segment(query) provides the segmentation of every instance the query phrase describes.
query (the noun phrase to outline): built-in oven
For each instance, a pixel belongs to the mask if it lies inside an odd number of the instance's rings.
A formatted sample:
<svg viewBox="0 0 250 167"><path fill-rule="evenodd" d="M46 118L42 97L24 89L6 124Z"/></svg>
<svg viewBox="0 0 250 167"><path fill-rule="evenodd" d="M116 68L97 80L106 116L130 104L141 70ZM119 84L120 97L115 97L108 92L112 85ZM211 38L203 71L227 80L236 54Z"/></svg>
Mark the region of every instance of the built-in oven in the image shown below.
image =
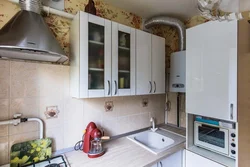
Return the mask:
<svg viewBox="0 0 250 167"><path fill-rule="evenodd" d="M213 125L196 121L194 123L194 143L195 145L209 150L235 159L236 153L236 146L237 140L236 136L235 129L231 128L227 128L220 126Z"/></svg>

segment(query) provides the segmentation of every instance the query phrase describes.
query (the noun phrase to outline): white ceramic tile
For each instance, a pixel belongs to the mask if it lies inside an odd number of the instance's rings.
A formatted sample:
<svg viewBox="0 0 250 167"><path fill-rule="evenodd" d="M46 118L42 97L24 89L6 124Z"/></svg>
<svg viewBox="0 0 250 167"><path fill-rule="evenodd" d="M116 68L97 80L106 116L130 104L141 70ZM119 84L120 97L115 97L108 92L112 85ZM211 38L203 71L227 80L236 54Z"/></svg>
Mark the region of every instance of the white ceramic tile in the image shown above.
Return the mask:
<svg viewBox="0 0 250 167"><path fill-rule="evenodd" d="M0 165L3 165L8 163L9 159L9 154L8 141L8 137L0 137L0 152L1 150L0 157Z"/></svg>

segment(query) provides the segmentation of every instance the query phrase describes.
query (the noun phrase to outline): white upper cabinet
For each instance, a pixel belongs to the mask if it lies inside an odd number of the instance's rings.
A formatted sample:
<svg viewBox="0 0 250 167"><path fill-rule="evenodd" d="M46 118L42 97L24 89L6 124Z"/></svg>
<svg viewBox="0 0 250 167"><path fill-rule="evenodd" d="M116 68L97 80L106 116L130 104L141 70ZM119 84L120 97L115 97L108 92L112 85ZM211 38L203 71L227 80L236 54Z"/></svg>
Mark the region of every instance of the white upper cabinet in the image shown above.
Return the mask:
<svg viewBox="0 0 250 167"><path fill-rule="evenodd" d="M187 87L186 94L186 110L188 113L200 115L215 118L231 121L237 121L237 21L225 22L212 21L207 23L206 23L187 30L186 73L186 83Z"/></svg>
<svg viewBox="0 0 250 167"><path fill-rule="evenodd" d="M136 95L157 94L164 94L165 92L165 39L148 33L140 30L136 30Z"/></svg>
<svg viewBox="0 0 250 167"><path fill-rule="evenodd" d="M152 80L153 88L152 93L157 94L164 94L165 92L165 53L165 39L161 37L153 35L152 36Z"/></svg>
<svg viewBox="0 0 250 167"><path fill-rule="evenodd" d="M71 97L82 98L105 97L111 96L111 21L95 16L82 12L78 12L78 13L73 20L71 27L71 34L70 38L71 48L71 65L70 70L71 76Z"/></svg>
<svg viewBox="0 0 250 167"><path fill-rule="evenodd" d="M112 23L112 89L112 96L122 96L135 95L135 29L113 22Z"/></svg>
<svg viewBox="0 0 250 167"><path fill-rule="evenodd" d="M136 30L133 28L83 12L78 12L73 19L70 30L71 57L70 68L70 88L71 96L77 98L92 98L99 97L128 96L135 95L148 94L154 94L165 93L165 39L138 30L136 42Z"/></svg>
<svg viewBox="0 0 250 167"><path fill-rule="evenodd" d="M184 167L226 167L222 165L208 159L194 153L186 150L186 166Z"/></svg>
<svg viewBox="0 0 250 167"><path fill-rule="evenodd" d="M143 31L139 30L136 30L136 95L140 95L151 94L153 89L152 85L151 76L152 65L151 62L151 55L152 51L151 44L152 35Z"/></svg>

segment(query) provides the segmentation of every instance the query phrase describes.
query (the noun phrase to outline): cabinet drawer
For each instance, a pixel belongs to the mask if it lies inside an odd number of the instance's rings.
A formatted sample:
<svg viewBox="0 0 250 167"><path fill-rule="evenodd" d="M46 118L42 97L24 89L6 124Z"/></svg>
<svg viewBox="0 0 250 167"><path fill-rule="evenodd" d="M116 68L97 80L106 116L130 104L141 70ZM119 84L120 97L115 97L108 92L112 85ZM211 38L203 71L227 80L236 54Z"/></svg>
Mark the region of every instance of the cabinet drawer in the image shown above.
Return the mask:
<svg viewBox="0 0 250 167"><path fill-rule="evenodd" d="M186 167L226 167L222 165L210 160L199 155L192 152L186 150Z"/></svg>

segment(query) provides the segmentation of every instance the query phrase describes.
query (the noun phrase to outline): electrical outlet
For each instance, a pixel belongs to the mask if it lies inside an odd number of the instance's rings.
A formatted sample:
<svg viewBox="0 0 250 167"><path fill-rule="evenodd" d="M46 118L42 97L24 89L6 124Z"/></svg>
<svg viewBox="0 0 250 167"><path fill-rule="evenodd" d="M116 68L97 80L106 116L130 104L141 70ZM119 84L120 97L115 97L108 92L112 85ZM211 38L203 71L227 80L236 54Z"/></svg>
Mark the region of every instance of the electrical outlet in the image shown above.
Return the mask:
<svg viewBox="0 0 250 167"><path fill-rule="evenodd" d="M113 111L114 105L113 106L113 101L108 101L106 102L105 103L105 110L106 112L110 112Z"/></svg>

